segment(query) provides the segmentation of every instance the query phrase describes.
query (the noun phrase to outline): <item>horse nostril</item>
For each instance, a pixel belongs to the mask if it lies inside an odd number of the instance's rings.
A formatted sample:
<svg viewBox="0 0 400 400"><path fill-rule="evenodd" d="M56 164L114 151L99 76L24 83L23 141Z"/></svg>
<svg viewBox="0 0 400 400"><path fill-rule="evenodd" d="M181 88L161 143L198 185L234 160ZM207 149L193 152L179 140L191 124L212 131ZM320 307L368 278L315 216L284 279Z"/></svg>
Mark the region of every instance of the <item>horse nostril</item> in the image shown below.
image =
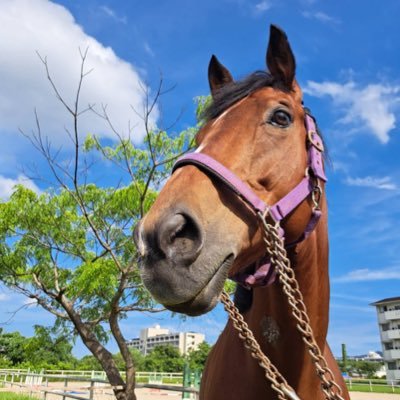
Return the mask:
<svg viewBox="0 0 400 400"><path fill-rule="evenodd" d="M160 249L168 258L173 259L178 262L183 262L187 265L193 262L197 258L202 246L202 236L198 224L189 215L178 213L167 218L162 222L158 233L159 245Z"/></svg>

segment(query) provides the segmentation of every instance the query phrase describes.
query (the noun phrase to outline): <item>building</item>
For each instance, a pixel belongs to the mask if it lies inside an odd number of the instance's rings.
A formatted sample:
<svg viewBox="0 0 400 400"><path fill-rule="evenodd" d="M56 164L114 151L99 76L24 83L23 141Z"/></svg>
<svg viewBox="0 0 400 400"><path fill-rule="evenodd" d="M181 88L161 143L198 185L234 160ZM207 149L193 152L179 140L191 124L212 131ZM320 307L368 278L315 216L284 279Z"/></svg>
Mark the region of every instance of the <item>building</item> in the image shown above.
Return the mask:
<svg viewBox="0 0 400 400"><path fill-rule="evenodd" d="M400 297L395 297L391 298L388 298L372 303L376 308L383 353L383 358L385 363L387 380L389 382L394 381L400 382Z"/></svg>
<svg viewBox="0 0 400 400"><path fill-rule="evenodd" d="M205 338L204 334L189 332L172 332L168 329L162 328L158 325L141 330L139 338L135 338L127 342L128 346L139 350L142 354L147 355L155 346L166 345L172 345L178 348L181 354L185 355L191 351L197 349L200 343L204 342Z"/></svg>

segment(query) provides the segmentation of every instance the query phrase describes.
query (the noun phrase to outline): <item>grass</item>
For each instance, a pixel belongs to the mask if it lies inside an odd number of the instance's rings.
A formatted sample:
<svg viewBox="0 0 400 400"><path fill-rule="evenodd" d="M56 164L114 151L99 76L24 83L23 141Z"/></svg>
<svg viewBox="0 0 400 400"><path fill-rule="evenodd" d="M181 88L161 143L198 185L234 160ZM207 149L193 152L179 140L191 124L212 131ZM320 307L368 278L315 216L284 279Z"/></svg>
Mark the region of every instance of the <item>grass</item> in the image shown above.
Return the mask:
<svg viewBox="0 0 400 400"><path fill-rule="evenodd" d="M19 393L5 392L0 392L0 400L32 400L32 398L26 395L18 394Z"/></svg>
<svg viewBox="0 0 400 400"><path fill-rule="evenodd" d="M391 386L383 385L372 385L372 391L368 384L362 384L352 383L352 387L348 386L349 391L358 392L363 392L384 393L400 394L400 389L399 387L395 387L393 392L393 390Z"/></svg>

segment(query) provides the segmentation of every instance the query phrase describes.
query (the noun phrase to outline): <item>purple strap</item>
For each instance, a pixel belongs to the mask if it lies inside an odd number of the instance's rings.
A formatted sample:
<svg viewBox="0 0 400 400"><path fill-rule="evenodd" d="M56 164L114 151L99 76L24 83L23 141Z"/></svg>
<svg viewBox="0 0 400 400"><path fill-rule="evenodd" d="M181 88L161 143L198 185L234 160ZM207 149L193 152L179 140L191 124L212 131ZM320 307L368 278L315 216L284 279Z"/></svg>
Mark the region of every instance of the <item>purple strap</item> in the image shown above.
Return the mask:
<svg viewBox="0 0 400 400"><path fill-rule="evenodd" d="M310 167L316 177L326 182L327 180L323 167L323 159L322 154L324 150L324 146L321 138L318 134L314 119L309 114L305 114L305 124L309 143L308 156L309 167Z"/></svg>
<svg viewBox="0 0 400 400"><path fill-rule="evenodd" d="M211 175L216 176L221 180L240 197L252 207L256 212L258 211L264 213L267 208L267 204L258 197L250 188L247 184L246 184L231 171L223 165L208 155L201 153L189 153L180 158L173 167L173 171L188 164L195 165L204 169L211 173Z"/></svg>
<svg viewBox="0 0 400 400"><path fill-rule="evenodd" d="M309 196L313 189L313 185L311 180L308 176L303 178L301 182L285 196L269 209L270 214L274 219L276 221L280 221L288 215L303 201Z"/></svg>
<svg viewBox="0 0 400 400"><path fill-rule="evenodd" d="M296 187L280 200L269 208L269 214L277 223L287 216L313 192L315 186L313 180L315 178L327 181L323 166L322 154L323 150L323 142L317 132L314 120L310 115L306 114L305 119L305 123L308 140L308 162L309 172ZM223 165L208 155L194 152L185 155L178 160L173 167L173 171L188 164L195 165L217 177L223 182L251 207L254 211L264 213L268 209L268 205L255 194L252 189L231 171ZM272 283L275 279L276 274L269 261L264 258L263 262L259 261L256 266L256 272L252 274L240 273L235 277L237 281L247 287L266 285ZM290 248L308 237L316 226L321 215L321 210L314 208L309 222L302 235L294 242L285 245ZM281 230L282 239L285 233Z"/></svg>
<svg viewBox="0 0 400 400"><path fill-rule="evenodd" d="M272 266L269 258L270 257L266 256L262 259L254 266L255 272L251 273L245 270L235 275L232 279L243 286L249 289L253 287L264 286L270 285L275 281L276 277L276 270Z"/></svg>

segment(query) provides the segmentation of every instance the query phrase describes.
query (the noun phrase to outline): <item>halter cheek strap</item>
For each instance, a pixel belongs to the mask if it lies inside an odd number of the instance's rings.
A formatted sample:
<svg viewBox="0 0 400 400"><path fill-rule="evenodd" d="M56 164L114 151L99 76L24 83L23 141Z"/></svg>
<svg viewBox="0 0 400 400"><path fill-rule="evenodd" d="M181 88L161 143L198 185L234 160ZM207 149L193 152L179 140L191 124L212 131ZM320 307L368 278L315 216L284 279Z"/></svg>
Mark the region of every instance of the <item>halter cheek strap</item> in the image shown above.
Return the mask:
<svg viewBox="0 0 400 400"><path fill-rule="evenodd" d="M304 178L285 196L272 206L269 206L253 192L251 188L231 171L212 157L202 153L190 153L185 155L178 160L173 167L173 171L186 165L195 165L210 175L216 177L232 190L233 192L250 206L256 214L263 214L268 213L277 224L287 216L309 196L311 195L314 204L311 217L302 235L295 241L286 245L286 247L291 247L305 239L309 236L315 227L321 215L319 207L319 199L322 193L322 190L319 184L319 180L326 182L327 180L323 167L322 153L324 149L322 140L317 132L314 119L307 113L305 116L305 125L307 133L308 157L308 167ZM246 286L257 286L269 284L275 279L275 274L271 269L269 260L264 259L256 263L256 272L253 274L239 273L235 279ZM284 237L284 232L281 228L281 236Z"/></svg>

